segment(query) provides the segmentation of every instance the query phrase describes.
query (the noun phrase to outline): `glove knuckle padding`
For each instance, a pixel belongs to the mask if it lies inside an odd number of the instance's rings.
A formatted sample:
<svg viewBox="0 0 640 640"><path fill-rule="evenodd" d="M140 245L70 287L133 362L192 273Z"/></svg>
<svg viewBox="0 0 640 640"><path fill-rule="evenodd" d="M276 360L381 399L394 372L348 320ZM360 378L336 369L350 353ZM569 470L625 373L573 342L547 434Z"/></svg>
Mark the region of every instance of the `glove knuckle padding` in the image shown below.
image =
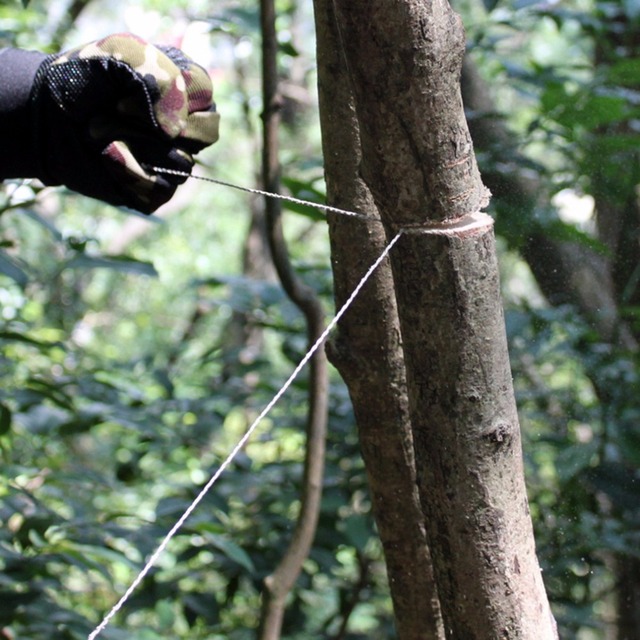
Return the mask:
<svg viewBox="0 0 640 640"><path fill-rule="evenodd" d="M77 176L64 176L67 162L78 167L69 156L70 151L55 147L63 143L55 133L44 157L43 176L48 183L63 182L72 188L115 204L126 204L150 212L172 196L179 179L152 174L148 168L157 165L189 172L194 162L190 155L217 141L219 116L215 111L211 81L206 71L175 49L156 47L130 34L117 34L49 58L38 74L32 100L44 117L71 128L71 149L88 156L88 165L100 163L112 180L101 184L90 166L80 166ZM40 126L39 133L47 137L44 127Z"/></svg>
<svg viewBox="0 0 640 640"><path fill-rule="evenodd" d="M213 89L210 78L205 69L185 56L182 51L173 47L158 47L180 70L184 83L188 114L185 125L180 134L181 138L188 142L189 148L194 152L216 142L218 138L219 116L215 110L215 104L213 100Z"/></svg>
<svg viewBox="0 0 640 640"><path fill-rule="evenodd" d="M121 87L115 87L116 95L121 94L116 107L120 115L138 118L150 117L150 123L156 126L171 138L177 137L185 127L188 113L187 98L183 79L179 68L156 47L129 34L117 34L72 50L54 60L52 64L52 74L59 68L61 75L65 75L78 66L95 61L110 74L116 67L125 70L124 77L118 73ZM147 105L139 104L140 96L129 92L132 82L140 82L146 95ZM97 85L95 76L87 75L85 85Z"/></svg>

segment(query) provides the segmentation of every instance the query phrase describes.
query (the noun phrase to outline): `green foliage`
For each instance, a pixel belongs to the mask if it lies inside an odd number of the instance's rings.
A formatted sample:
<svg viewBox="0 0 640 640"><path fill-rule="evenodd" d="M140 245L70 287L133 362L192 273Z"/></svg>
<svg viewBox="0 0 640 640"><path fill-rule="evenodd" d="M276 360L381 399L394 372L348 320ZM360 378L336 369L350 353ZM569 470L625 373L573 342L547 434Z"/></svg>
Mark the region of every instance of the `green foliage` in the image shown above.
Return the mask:
<svg viewBox="0 0 640 640"><path fill-rule="evenodd" d="M598 619L612 613L614 580L612 559L618 556L638 557L640 506L640 487L637 480L640 443L636 408L628 392L638 387L638 356L623 356L607 345L598 342L592 331L568 308L541 312L518 313L508 324L511 329L511 352L522 423L526 436L525 449L537 542L547 588L566 636L575 638L581 629L598 625Z"/></svg>
<svg viewBox="0 0 640 640"><path fill-rule="evenodd" d="M4 601L15 603L0 621L20 637L82 638L87 636L99 613L122 592L160 539L185 509L263 404L275 393L289 357L268 359L222 371L221 345L210 355L201 337L180 345L170 364L159 354L129 360L109 357L82 348L65 332L49 328L46 316L27 322L20 310L2 333L0 432L4 471L0 497L0 519L3 523L0 550ZM243 638L255 624L261 579L273 568L286 543L297 504L303 446L305 381L273 413L258 437L236 461L177 536L164 557L126 607L120 623L105 633L105 637ZM341 385L334 387L326 494L318 539L290 611L289 629L321 629L339 622L338 602L330 598L319 615L314 610L318 584L328 593L348 595L357 556L379 565L380 552L372 537L372 522L348 400ZM209 303L247 311L247 293L264 318L263 326L273 325L292 336L298 331L282 313L282 293L272 284L220 278L224 285L210 288ZM355 625L375 629L380 613L374 608ZM187 353L195 349L205 355L192 360ZM140 274L123 275L135 286ZM383 615L388 619L388 607L381 598Z"/></svg>
<svg viewBox="0 0 640 640"><path fill-rule="evenodd" d="M216 187L188 184L180 190L190 194L180 212L156 223L66 193L12 181L5 184L0 207L0 450L3 472L0 484L0 596L7 605L0 611L0 628L17 637L84 638L128 586L154 548L187 507L305 352L304 323L276 283L242 274L243 242L250 221L246 197ZM263 578L275 567L288 541L299 503L305 425L306 381L304 372L174 539L157 565L102 636L113 639L240 639L254 636ZM288 608L285 629L289 638L333 637L349 614L348 638L389 638L393 632L380 547L376 539L350 404L343 385L334 380L331 395L331 423L325 492L317 540ZM215 86L227 133L209 156L225 177L249 186L254 167L252 131L257 125L260 105L252 94L258 84L240 87L224 78ZM293 258L302 275L331 304L329 261L318 215L292 206L286 230L294 243ZM294 196L322 200L321 165L291 137L285 184ZM229 41L256 37L257 7L249 2L221 9L212 21L212 46L223 52ZM286 3L279 25L284 32L295 18L292 3ZM301 48L283 36L284 58L296 56ZM16 11L11 43L25 43ZM246 344L236 336L257 333L256 347ZM143 229L140 239L125 240L138 224ZM236 101L245 89L249 111ZM181 12L180 5L172 2L168 12ZM247 136L228 133L246 129Z"/></svg>
<svg viewBox="0 0 640 640"><path fill-rule="evenodd" d="M273 280L246 276L241 269L250 208L245 197L218 187L186 184L179 211L154 222L59 191L41 190L37 185L7 182L0 196L0 457L0 626L17 638L84 638L128 584L306 350L302 319ZM606 343L574 308L548 308L516 252L533 233L583 245L605 256L611 251L589 226L565 220L550 203L554 194L566 188L615 201L626 200L639 181L637 155L637 57L610 57L610 15L638 20L633 3L543 5L485 0L484 7L468 7L471 47L518 144L481 153L482 172L533 177L543 192L535 205L514 193L493 201L503 251L508 333L523 429L531 506L545 581L564 637L605 638L603 627L614 611L615 559L638 558L640 522L640 434L637 402L638 356ZM306 381L303 374L181 530L153 570L103 636L108 639L241 639L254 637L262 579L274 568L287 542L298 507L305 424ZM324 498L316 542L292 597L285 622L286 638L394 638L381 552L375 533L349 398L340 380L332 379L328 452ZM144 9L162 28L188 20L202 28L215 65L216 96L223 116L222 140L200 161L219 177L250 186L256 171L256 133L259 121L258 15L256 2L154 2L126 3ZM324 199L315 110L294 102L285 106L283 185L293 196L317 201ZM286 230L297 269L331 307L331 282L323 222L314 210L287 204ZM314 85L309 7L286 0L278 8L282 75L306 91ZM46 0L33 0L23 9L18 0L0 4L0 45L49 47L47 35L57 30ZM633 294L640 274L626 281L621 312L638 335L640 311ZM124 7L93 0L85 10L93 20ZM76 40L88 25L78 21ZM348 631L338 636L346 615Z"/></svg>
<svg viewBox="0 0 640 640"><path fill-rule="evenodd" d="M479 156L484 175L519 175L536 190L534 196L520 193L503 193L492 202L499 232L510 250L519 250L533 237L545 236L558 242L581 244L612 262L612 294L637 341L638 325L637 231L627 221L633 218L639 180L637 129L638 56L634 36L638 27L638 12L626 2L588 3L578 1L551 6L534 3L492 3L470 31L474 55L513 136L510 145L499 144ZM524 446L538 550L546 585L564 637L607 638L618 612L618 566L637 561L639 536L639 441L637 421L638 353L604 340L591 320L572 307L547 308L530 289L536 285L522 278L522 270L508 272L520 264L507 255L505 262L505 292L518 291L508 305L507 321L515 382L525 440ZM578 196L588 195L602 217L575 222L572 211L559 211L553 204L554 195L566 189ZM620 216L627 226L618 242L607 235L607 215L612 211L629 212ZM633 237L635 244L625 251L625 237ZM562 284L570 292L574 281Z"/></svg>

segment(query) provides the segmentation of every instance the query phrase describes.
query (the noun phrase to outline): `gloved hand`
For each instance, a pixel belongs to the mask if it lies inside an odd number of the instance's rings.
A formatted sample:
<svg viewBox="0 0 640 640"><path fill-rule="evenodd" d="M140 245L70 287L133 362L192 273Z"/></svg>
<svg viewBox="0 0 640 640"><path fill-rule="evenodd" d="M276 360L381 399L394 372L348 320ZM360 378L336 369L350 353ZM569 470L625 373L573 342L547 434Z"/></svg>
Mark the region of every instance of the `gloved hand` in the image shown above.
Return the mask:
<svg viewBox="0 0 640 640"><path fill-rule="evenodd" d="M152 212L171 197L184 177L153 173L153 166L190 172L194 162L191 156L217 140L219 118L212 100L212 86L206 71L175 48L154 46L130 34L116 34L65 53L46 57L38 68L29 99L34 159L37 163L35 175L47 185L63 184L81 193L117 205L125 205L146 213Z"/></svg>

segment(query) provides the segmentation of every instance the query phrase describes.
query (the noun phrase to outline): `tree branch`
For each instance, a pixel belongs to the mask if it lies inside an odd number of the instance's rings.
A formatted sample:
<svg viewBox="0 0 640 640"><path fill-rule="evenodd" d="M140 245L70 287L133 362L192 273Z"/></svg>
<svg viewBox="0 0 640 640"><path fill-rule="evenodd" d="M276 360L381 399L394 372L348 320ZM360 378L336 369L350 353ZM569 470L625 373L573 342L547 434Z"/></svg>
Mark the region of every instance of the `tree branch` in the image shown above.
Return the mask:
<svg viewBox="0 0 640 640"><path fill-rule="evenodd" d="M262 640L278 640L281 632L286 597L294 585L311 547L318 521L323 479L327 417L328 371L325 353L320 349L310 361L309 393L309 408L307 420L307 441L300 511L291 542L278 566L266 579L258 637ZM278 152L279 104L277 70L277 42L275 26L276 13L273 0L261 0L261 24L263 44L262 74L263 84L263 186L267 191L278 193L280 186L280 170ZM313 291L298 279L290 263L283 234L280 201L267 197L265 204L270 248L277 272L285 291L306 317L309 346L315 342L324 330L323 309Z"/></svg>
<svg viewBox="0 0 640 640"><path fill-rule="evenodd" d="M335 635L329 640L344 640L348 631L349 621L355 609L361 600L362 593L368 584L370 576L370 560L362 553L357 551L358 580L352 587L351 592L351 596L343 602L339 613L341 620L339 628Z"/></svg>

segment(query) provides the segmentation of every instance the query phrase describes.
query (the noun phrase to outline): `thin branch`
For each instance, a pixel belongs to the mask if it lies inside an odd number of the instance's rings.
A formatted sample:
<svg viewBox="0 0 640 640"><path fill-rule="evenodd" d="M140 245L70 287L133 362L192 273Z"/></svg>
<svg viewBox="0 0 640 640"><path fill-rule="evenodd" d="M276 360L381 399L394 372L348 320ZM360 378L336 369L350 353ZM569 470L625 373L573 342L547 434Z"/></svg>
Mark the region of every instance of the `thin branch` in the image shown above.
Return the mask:
<svg viewBox="0 0 640 640"><path fill-rule="evenodd" d="M339 614L341 618L341 622L338 630L332 640L344 640L347 636L349 621L357 606L363 600L362 595L369 583L370 575L370 567L371 561L364 553L357 552L358 580L353 586L351 593L351 597L346 600L341 607Z"/></svg>
<svg viewBox="0 0 640 640"><path fill-rule="evenodd" d="M325 355L320 349L310 361L309 394L309 409L307 419L307 441L300 511L291 542L278 566L266 579L258 638L262 640L276 640L280 637L286 598L296 581L313 542L318 521L323 480L327 413L328 368ZM280 188L280 169L278 157L278 132L280 119L277 71L277 42L275 26L276 13L273 0L261 0L261 23L263 43L262 77L263 84L263 186L266 191L277 193ZM309 344L313 344L323 331L324 324L322 307L313 291L299 280L291 266L283 234L280 201L267 197L265 204L270 248L278 275L287 294L303 313L306 319Z"/></svg>
<svg viewBox="0 0 640 640"><path fill-rule="evenodd" d="M60 22L56 25L55 30L51 36L51 41L53 49L59 49L63 44L67 34L73 27L76 21L80 15L91 2L91 0L72 0L72 2L68 5Z"/></svg>

